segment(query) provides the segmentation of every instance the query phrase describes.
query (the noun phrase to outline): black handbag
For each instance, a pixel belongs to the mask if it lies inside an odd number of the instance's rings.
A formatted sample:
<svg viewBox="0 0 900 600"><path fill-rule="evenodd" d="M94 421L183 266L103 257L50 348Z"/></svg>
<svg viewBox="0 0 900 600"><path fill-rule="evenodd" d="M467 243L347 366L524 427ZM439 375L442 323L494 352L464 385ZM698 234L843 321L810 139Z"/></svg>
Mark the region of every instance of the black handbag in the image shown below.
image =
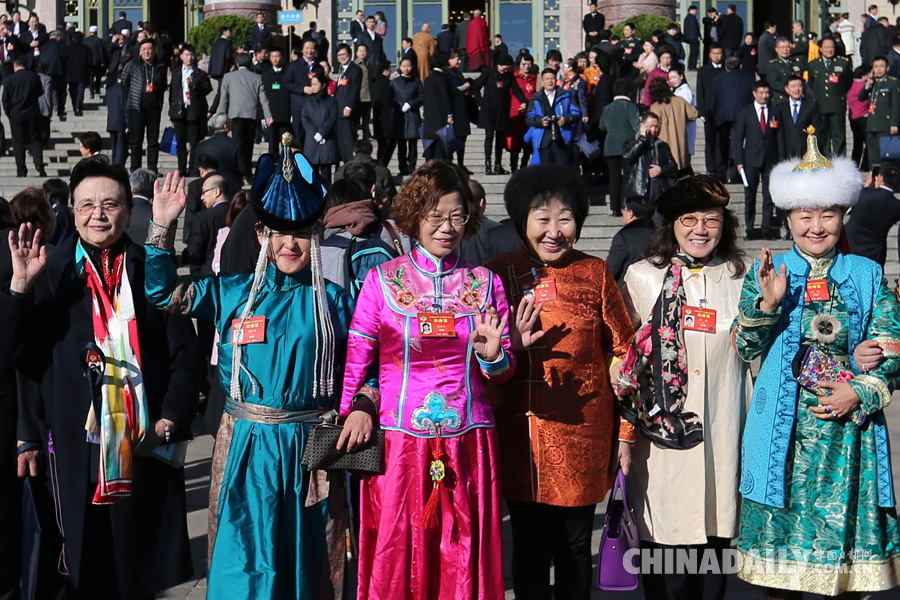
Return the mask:
<svg viewBox="0 0 900 600"><path fill-rule="evenodd" d="M175 101L170 104L169 115L169 119L179 120L185 118L185 104L181 101Z"/></svg>
<svg viewBox="0 0 900 600"><path fill-rule="evenodd" d="M380 429L373 430L373 438L349 452L345 449L337 450L337 442L344 427L330 423L323 423L313 427L307 440L301 463L309 470L340 470L355 471L381 474L385 472L384 458L385 450L385 442L384 431Z"/></svg>

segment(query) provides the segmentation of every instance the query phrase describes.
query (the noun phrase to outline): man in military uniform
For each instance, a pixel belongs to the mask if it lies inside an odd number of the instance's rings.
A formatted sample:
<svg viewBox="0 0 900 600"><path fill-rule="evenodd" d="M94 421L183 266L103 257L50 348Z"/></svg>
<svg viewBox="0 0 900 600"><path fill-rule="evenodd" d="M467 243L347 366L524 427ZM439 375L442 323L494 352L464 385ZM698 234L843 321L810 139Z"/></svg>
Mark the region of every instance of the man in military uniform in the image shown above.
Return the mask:
<svg viewBox="0 0 900 600"><path fill-rule="evenodd" d="M635 64L642 52L642 42L635 37L636 29L634 23L628 22L623 27L623 38L618 45L623 48L623 63L620 69L620 76L630 81L634 81L639 73L639 69L636 68Z"/></svg>
<svg viewBox="0 0 900 600"><path fill-rule="evenodd" d="M804 29L804 24L802 20L797 20L792 23L792 40L790 56L799 59L801 64L801 76L803 71L807 71L809 51L809 42L808 37Z"/></svg>
<svg viewBox="0 0 900 600"><path fill-rule="evenodd" d="M829 156L844 156L846 151L846 141L845 130L846 126L847 104L846 96L853 82L851 63L847 57L836 56L836 46L833 39L827 38L822 40L820 48L821 56L808 64L808 83L812 88L822 114L824 124L821 139L825 141L821 151Z"/></svg>
<svg viewBox="0 0 900 600"><path fill-rule="evenodd" d="M881 164L880 138L889 135L896 135L900 126L900 90L897 79L887 75L888 63L886 57L880 56L873 60L872 70L866 77L866 86L858 93L858 99L863 102L870 101L869 115L867 119L867 139L870 168L877 164Z"/></svg>
<svg viewBox="0 0 900 600"><path fill-rule="evenodd" d="M771 60L767 68L767 81L771 83L772 103L775 106L788 99L784 89L788 79L792 75L802 76L803 70L799 57L791 57L792 46L790 40L785 37L779 37L776 41L776 50L777 58Z"/></svg>

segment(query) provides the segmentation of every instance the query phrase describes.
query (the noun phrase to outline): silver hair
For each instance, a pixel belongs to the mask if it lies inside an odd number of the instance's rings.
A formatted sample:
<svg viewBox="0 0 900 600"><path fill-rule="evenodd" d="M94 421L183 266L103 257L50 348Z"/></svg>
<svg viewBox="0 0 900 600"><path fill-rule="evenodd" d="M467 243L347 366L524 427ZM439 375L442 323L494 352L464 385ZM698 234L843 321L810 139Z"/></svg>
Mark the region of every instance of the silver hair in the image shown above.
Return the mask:
<svg viewBox="0 0 900 600"><path fill-rule="evenodd" d="M227 126L229 130L231 127L231 119L224 113L217 113L212 116L209 122L209 127L215 131L219 131L224 130Z"/></svg>
<svg viewBox="0 0 900 600"><path fill-rule="evenodd" d="M143 167L132 172L129 178L133 194L148 198L152 198L154 189L154 184L157 180L157 176L151 171Z"/></svg>

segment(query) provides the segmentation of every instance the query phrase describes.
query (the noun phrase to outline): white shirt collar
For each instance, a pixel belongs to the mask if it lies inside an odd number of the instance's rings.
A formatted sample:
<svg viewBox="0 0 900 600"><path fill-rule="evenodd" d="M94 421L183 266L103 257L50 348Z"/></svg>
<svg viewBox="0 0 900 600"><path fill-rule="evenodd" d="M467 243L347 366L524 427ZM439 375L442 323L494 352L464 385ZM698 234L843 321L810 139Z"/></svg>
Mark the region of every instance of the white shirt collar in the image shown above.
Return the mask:
<svg viewBox="0 0 900 600"><path fill-rule="evenodd" d="M755 109L757 114L758 115L763 108L767 108L767 105L762 105L758 103L758 102L754 100Z"/></svg>

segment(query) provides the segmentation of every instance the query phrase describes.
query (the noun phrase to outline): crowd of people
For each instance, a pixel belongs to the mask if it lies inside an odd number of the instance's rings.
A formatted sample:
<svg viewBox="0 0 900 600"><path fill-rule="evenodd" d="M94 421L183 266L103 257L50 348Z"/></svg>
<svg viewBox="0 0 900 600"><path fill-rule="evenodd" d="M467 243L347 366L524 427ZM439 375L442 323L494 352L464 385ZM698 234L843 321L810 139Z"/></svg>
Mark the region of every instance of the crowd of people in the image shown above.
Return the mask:
<svg viewBox="0 0 900 600"><path fill-rule="evenodd" d="M841 19L816 43L797 21L788 39L770 22L756 44L733 7L699 21L693 6L684 22L639 41L630 21L619 40L593 2L584 21L586 51L567 57L551 49L541 69L528 51L512 56L478 10L434 37L428 24L405 41L396 74L383 52L386 16L357 14L330 67L327 38L313 24L289 57L260 15L251 30L252 47L234 49L228 28L213 45L205 71L191 45L170 45L145 22L138 32L120 15L97 63L83 53L92 78L70 97L76 116L86 86L110 107L111 155L97 132L83 132L69 182L55 178L17 193L0 211L5 242L0 247L0 441L9 460L0 477L0 536L0 596L147 599L191 577L184 457L199 416L216 439L210 475L207 597L314 598L416 599L503 598L503 508L510 517L512 584L516 598L589 598L595 582L591 541L596 508L622 473L642 549L701 553L719 567L689 574L644 565L640 579L647 599L725 599L728 549L741 555L738 575L776 600L795 600L805 592L850 598L900 585L900 543L884 411L900 381L900 304L883 276L891 218L899 219L900 166L883 159L879 136L900 127L900 83L889 74L894 55L869 54L887 27L869 15L859 48ZM3 87L3 108L33 109L45 94L41 73L55 50L73 60L80 35L54 31L42 43L36 14L26 30L16 13L0 26L0 61L32 32ZM624 219L606 260L575 250L591 207L585 173L608 177L610 210ZM509 174L502 196L509 219L496 223L485 216L486 192L465 166L465 143L473 124L484 130L485 174ZM746 239L789 237L794 246L782 255L763 248L754 262L740 246L741 218L729 209L728 181L744 182ZM17 164L24 175L24 144L30 142L39 173L43 120L10 118ZM161 178L157 168L163 108L176 131L177 169ZM376 467L330 470L308 460L313 451L380 457ZM24 503L42 525L40 548L23 557ZM692 171L698 118L706 128L706 174ZM843 134L849 116L864 135L849 159ZM756 229L756 195L762 182L762 229ZM270 151L254 161L253 145L265 138ZM386 168L396 149L400 179ZM696 93L685 74L697 68ZM863 183L866 155L874 169Z"/></svg>

